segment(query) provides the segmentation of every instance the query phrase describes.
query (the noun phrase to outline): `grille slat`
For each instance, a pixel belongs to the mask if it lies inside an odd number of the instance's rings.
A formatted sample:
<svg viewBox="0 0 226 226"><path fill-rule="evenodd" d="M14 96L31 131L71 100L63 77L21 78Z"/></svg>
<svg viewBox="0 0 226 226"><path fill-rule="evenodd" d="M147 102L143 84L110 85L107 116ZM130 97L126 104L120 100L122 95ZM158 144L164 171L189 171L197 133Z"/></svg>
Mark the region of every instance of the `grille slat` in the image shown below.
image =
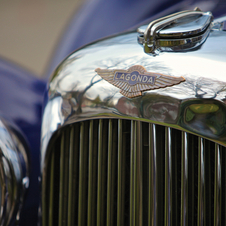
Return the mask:
<svg viewBox="0 0 226 226"><path fill-rule="evenodd" d="M108 172L107 191L107 226L112 226L113 224L113 216L114 210L113 212L114 205L113 201L114 195L114 178L113 174L114 172L113 167L114 163L113 150L113 134L112 136L113 131L112 120L109 120L109 124L108 143Z"/></svg>
<svg viewBox="0 0 226 226"><path fill-rule="evenodd" d="M109 120L108 139L108 167L107 186L107 226L110 226L115 225L114 206L114 195L116 191L116 183L115 179L116 169L116 164L117 144L117 125L112 121L114 120Z"/></svg>
<svg viewBox="0 0 226 226"><path fill-rule="evenodd" d="M59 188L60 186L59 197L59 225L63 225L63 192L64 188L63 184L64 172L63 173L64 169L64 152L63 154L64 150L64 138L65 134L63 132L61 142L60 155L62 155L60 163L60 181Z"/></svg>
<svg viewBox="0 0 226 226"><path fill-rule="evenodd" d="M118 176L117 197L117 225L119 226L124 224L124 197L125 199L124 194L124 166L125 166L124 162L125 154L125 150L123 146L123 129L122 120L119 120L118 123L118 168L117 172Z"/></svg>
<svg viewBox="0 0 226 226"><path fill-rule="evenodd" d="M204 222L204 189L205 183L204 160L204 149L203 138L199 138L198 143L198 218L197 222L198 226L203 226Z"/></svg>
<svg viewBox="0 0 226 226"><path fill-rule="evenodd" d="M218 226L221 225L221 189L221 156L220 149L219 145L215 144L215 171L214 196L214 226Z"/></svg>
<svg viewBox="0 0 226 226"><path fill-rule="evenodd" d="M172 203L172 177L171 172L172 174L171 155L172 150L171 141L171 129L168 127L166 127L165 130L165 137L166 142L165 151L165 224L163 225L168 226L172 225L171 224L171 220Z"/></svg>
<svg viewBox="0 0 226 226"><path fill-rule="evenodd" d="M138 225L142 226L142 147L141 139L142 135L142 131L141 122L133 121L131 123L131 132L132 130L131 137L131 185L130 183L131 188L130 201L131 214L131 218L130 225L134 225L132 226Z"/></svg>
<svg viewBox="0 0 226 226"><path fill-rule="evenodd" d="M226 176L222 173L226 168L222 162L225 158L225 148L202 138L177 130L153 124L136 121L109 119L83 121L67 127L59 133L52 148L45 178L43 197L43 211L47 211L43 215L43 225L71 225L88 226L103 225L111 226L113 225L138 226L148 225L152 226L165 225L222 225L226 222L224 216L226 199L226 192L222 187L226 180Z"/></svg>
<svg viewBox="0 0 226 226"><path fill-rule="evenodd" d="M181 226L185 226L188 225L187 211L188 209L188 135L186 132L182 132L182 147L181 170L182 171L181 174Z"/></svg>
<svg viewBox="0 0 226 226"><path fill-rule="evenodd" d="M68 131L64 131L61 142L60 159L60 181L59 185L60 189L59 196L59 225L67 225L67 207L68 187L68 170L69 150L69 138L68 140L69 135Z"/></svg>
<svg viewBox="0 0 226 226"><path fill-rule="evenodd" d="M88 172L89 170L88 177L88 216L87 221L89 226L91 226L94 221L94 216L96 208L95 207L95 198L93 192L95 189L95 181L94 176L95 178L94 172L93 174L94 170L95 159L94 145L94 141L93 143L94 137L93 126L94 122L92 121L90 121L89 134L89 161Z"/></svg>
<svg viewBox="0 0 226 226"><path fill-rule="evenodd" d="M134 202L135 194L135 186L134 188L135 180L135 176L134 167L135 163L134 148L134 137L135 137L134 133L135 133L134 123L132 120L131 125L131 140L130 161L130 226L134 226L135 224L135 200Z"/></svg>
<svg viewBox="0 0 226 226"><path fill-rule="evenodd" d="M198 190L198 164L198 137L192 136L188 134L188 151L189 149L188 156L188 165L190 166L188 172L188 187L189 185L188 194L189 199L188 202L188 210L187 210L189 218L189 225L197 225L197 216L198 212L197 208L198 204L197 198Z"/></svg>
<svg viewBox="0 0 226 226"><path fill-rule="evenodd" d="M53 210L54 212L53 208L54 192L54 186L55 188L54 179L54 170L55 160L55 156L53 152L50 165L51 169L50 180L50 188L49 203L50 203L49 210L49 219L48 224L49 226L53 226L53 214L54 216Z"/></svg>
<svg viewBox="0 0 226 226"><path fill-rule="evenodd" d="M83 122L81 123L80 134L80 139L79 166L79 188L78 207L78 224L81 225L81 226L86 224L87 214L87 173L88 165L87 161L88 153L88 138L87 134L89 134L88 126L87 122Z"/></svg>
<svg viewBox="0 0 226 226"><path fill-rule="evenodd" d="M97 226L98 226L102 225L103 217L103 192L104 194L103 187L103 166L103 147L102 143L103 131L103 120L100 120L99 123L99 128L98 141L99 139L98 146L98 176L97 193Z"/></svg>
<svg viewBox="0 0 226 226"><path fill-rule="evenodd" d="M75 169L77 168L76 165L75 156L77 152L75 148L75 143L74 145L75 139L75 135L74 131L75 129L73 126L70 131L70 138L69 157L69 182L68 187L69 185L68 192L68 225L74 225L74 217L73 217L75 210L75 199L73 198L75 190L75 178L76 173Z"/></svg>
<svg viewBox="0 0 226 226"><path fill-rule="evenodd" d="M105 225L106 223L106 214L105 216L106 204L105 202L106 198L105 196L106 192L106 179L107 173L106 164L107 158L106 160L107 150L107 130L103 120L99 120L99 131L98 138L99 142L98 143L98 173L97 192L97 224L98 226Z"/></svg>
<svg viewBox="0 0 226 226"><path fill-rule="evenodd" d="M156 129L155 125L151 124L149 124L149 195L148 193L149 201L149 208L148 206L149 212L148 225L151 226L156 226L156 220L157 204L156 200L157 194L157 181L156 183L157 177L157 169L156 150Z"/></svg>

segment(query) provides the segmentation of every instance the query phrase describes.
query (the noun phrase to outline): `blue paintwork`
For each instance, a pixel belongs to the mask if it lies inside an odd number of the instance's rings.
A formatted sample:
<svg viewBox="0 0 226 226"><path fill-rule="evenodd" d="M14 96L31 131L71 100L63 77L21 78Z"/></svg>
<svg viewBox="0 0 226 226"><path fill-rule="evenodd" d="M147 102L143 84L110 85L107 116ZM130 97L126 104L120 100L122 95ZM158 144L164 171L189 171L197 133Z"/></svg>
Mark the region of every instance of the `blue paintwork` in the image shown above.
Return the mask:
<svg viewBox="0 0 226 226"><path fill-rule="evenodd" d="M80 12L73 17L62 38L46 73L47 78L60 62L69 54L76 49L88 43L106 36L127 30L162 16L185 9L184 1L180 0L160 0L156 1L136 0L123 0L117 1L111 0L107 1L101 0L93 0L84 5ZM33 226L37 224L37 216L40 194L40 186L38 182L39 170L40 170L39 163L40 132L41 124L42 107L44 92L46 89L46 81L35 78L33 74L5 60L0 59L0 75L1 79L0 86L0 114L17 125L23 133L30 147L31 155L31 178L30 189L27 195L25 205L22 214L21 225ZM219 1L213 11L214 17L219 16L226 12L226 4ZM198 4L198 1L187 0L185 4L192 5Z"/></svg>

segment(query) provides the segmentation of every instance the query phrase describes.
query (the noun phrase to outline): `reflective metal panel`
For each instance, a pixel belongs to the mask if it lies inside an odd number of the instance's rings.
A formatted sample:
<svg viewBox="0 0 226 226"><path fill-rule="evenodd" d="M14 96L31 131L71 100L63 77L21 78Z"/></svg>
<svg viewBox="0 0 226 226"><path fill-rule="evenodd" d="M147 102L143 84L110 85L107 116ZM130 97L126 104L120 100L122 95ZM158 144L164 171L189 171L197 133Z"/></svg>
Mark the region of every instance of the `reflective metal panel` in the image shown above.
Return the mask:
<svg viewBox="0 0 226 226"><path fill-rule="evenodd" d="M183 132L182 135L182 142L181 165L182 163L181 168L181 225L185 226L188 225L188 185L188 134L185 132Z"/></svg>
<svg viewBox="0 0 226 226"><path fill-rule="evenodd" d="M219 145L216 144L215 147L215 176L214 199L214 226L221 225L221 202L222 196L221 188L222 190L221 173L221 153Z"/></svg>
<svg viewBox="0 0 226 226"><path fill-rule="evenodd" d="M197 224L201 226L204 225L204 207L205 203L204 192L205 179L204 164L204 148L203 139L201 138L199 138L198 155L198 215Z"/></svg>
<svg viewBox="0 0 226 226"><path fill-rule="evenodd" d="M170 127L189 131L198 135L209 138L225 145L226 135L225 120L226 110L225 99L226 91L225 87L226 83L225 75L226 67L226 41L225 43L226 33L223 31L215 29L210 32L209 37L200 49L196 51L183 53L161 53L155 57L145 54L137 43L136 32L127 33L98 42L83 48L70 55L57 69L54 73L48 87L48 96L49 100L45 108L42 129L42 168L43 170L47 146L52 135L58 128L67 124L87 119L108 117L115 118L119 116L123 118L137 118L159 124L170 123ZM142 96L134 98L126 98L120 93L120 89L114 86L101 78L95 71L98 68L113 70L119 69L126 70L135 65L139 65L145 68L149 72L157 73L177 77L183 77L186 81L181 84L155 90L145 91ZM203 111L195 111L198 104Z"/></svg>

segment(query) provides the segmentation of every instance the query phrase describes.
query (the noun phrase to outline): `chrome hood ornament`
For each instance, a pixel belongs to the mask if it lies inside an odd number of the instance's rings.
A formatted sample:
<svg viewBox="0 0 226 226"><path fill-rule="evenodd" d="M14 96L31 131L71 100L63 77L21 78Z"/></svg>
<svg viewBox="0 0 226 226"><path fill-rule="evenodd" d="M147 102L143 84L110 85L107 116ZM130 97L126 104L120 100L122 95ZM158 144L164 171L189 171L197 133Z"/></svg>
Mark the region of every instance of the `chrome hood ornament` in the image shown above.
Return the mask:
<svg viewBox="0 0 226 226"><path fill-rule="evenodd" d="M145 68L140 65L136 65L131 67L127 70L115 69L111 70L107 69L102 69L98 68L95 70L97 73L99 75L105 80L117 87L121 89L120 92L123 95L130 98L141 96L143 91L151 90L156 89L162 88L175 85L184 81L186 80L182 77L177 77L169 76L158 73L151 72L147 72Z"/></svg>
<svg viewBox="0 0 226 226"><path fill-rule="evenodd" d="M198 7L194 10L189 10L176 13L161 18L153 21L148 25L141 26L138 30L138 40L139 44L143 45L145 53L150 53L156 55L159 51L172 52L185 52L193 50L200 48L207 38L210 32L212 25L213 17L211 12L202 12Z"/></svg>

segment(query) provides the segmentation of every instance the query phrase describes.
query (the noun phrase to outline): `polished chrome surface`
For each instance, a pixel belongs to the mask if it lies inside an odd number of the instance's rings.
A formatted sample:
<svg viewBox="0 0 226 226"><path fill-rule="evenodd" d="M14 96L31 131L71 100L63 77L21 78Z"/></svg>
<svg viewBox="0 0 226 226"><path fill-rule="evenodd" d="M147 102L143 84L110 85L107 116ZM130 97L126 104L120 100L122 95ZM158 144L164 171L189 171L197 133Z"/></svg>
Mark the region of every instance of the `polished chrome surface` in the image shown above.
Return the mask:
<svg viewBox="0 0 226 226"><path fill-rule="evenodd" d="M94 136L95 136L94 131L94 125L93 121L90 122L89 135L89 166L88 171L89 169L88 192L88 214L87 225L91 226L93 224L94 220L95 219L94 214L96 215L95 210L96 212L95 201L95 195L96 183L95 185L96 177L95 173L93 170L95 167L95 165L97 157L94 150L95 143ZM109 191L108 193L108 202L110 206L111 204L111 198L112 198L111 196L109 201ZM108 205L108 212L110 212L109 208L111 208ZM110 186L109 184L108 189L110 189L109 186ZM73 149L70 151L73 152Z"/></svg>
<svg viewBox="0 0 226 226"><path fill-rule="evenodd" d="M113 138L113 133L118 133L114 130L113 132L113 125L112 120L109 120L108 141L109 139L108 146L108 169L107 190L107 226L113 225L114 219L113 213L114 205L114 189L111 188L115 187L115 184L114 177L116 169L114 168L115 166L116 160L115 155L116 157L115 149L116 145L113 146L113 142L116 142ZM122 221L121 220L121 215L123 212L121 208L122 206L122 196L121 189L123 185L122 180L122 174L120 173L118 175L118 215L120 215L120 217L118 217L118 222ZM119 155L118 162L119 162L118 167L119 171L117 172L121 172L122 164L122 157L121 159L122 153L122 149L120 144L118 148ZM119 132L119 137L121 134L121 129ZM120 125L120 120L119 123Z"/></svg>
<svg viewBox="0 0 226 226"><path fill-rule="evenodd" d="M222 173L221 170L222 166L221 165L221 153L219 145L216 144L215 147L215 180L214 185L215 183L214 192L214 226L222 225L221 224L221 203L222 195L221 197L222 192L221 191L222 187L221 174Z"/></svg>
<svg viewBox="0 0 226 226"><path fill-rule="evenodd" d="M148 224L154 226L158 225L157 224L157 179L158 174L157 169L157 163L156 154L157 156L156 150L157 152L156 143L156 126L153 124L149 124L149 173L150 171L149 176L149 201L148 212L150 213L148 217Z"/></svg>
<svg viewBox="0 0 226 226"><path fill-rule="evenodd" d="M130 182L130 226L141 225L142 225L143 220L142 211L143 206L142 191L143 186L142 179L142 127L141 122L137 121L131 121L131 160L130 165L131 169L130 170L131 173Z"/></svg>
<svg viewBox="0 0 226 226"><path fill-rule="evenodd" d="M49 100L45 108L42 129L42 170L47 147L52 134L61 126L85 119L110 117L135 118L161 124L168 123L172 127L192 132L224 144L226 139L225 117L226 109L225 104L226 88L226 79L225 75L226 67L226 32L213 29L202 48L194 52L180 53L162 53L155 57L145 54L136 42L136 33L130 33L107 39L84 48L74 53L63 62L54 73L49 85L48 96ZM142 65L149 71L170 75L178 77L183 76L187 81L175 86L144 92L143 96L131 99L123 97L118 88L103 80L95 71L96 67L114 69L120 68L127 69L133 65ZM205 110L192 112L196 108L201 108Z"/></svg>
<svg viewBox="0 0 226 226"><path fill-rule="evenodd" d="M103 217L104 211L104 191L103 191L105 183L104 183L105 178L104 173L105 175L105 170L106 166L105 161L105 157L107 153L104 151L106 147L103 147L104 144L103 143L107 141L103 139L104 134L103 131L103 120L100 120L99 125L98 144L98 172L97 177L98 175L97 186L97 226L103 225L104 223L104 215Z"/></svg>
<svg viewBox="0 0 226 226"><path fill-rule="evenodd" d="M204 211L205 199L204 195L205 183L205 171L204 155L204 149L203 138L199 138L198 143L198 215L197 224L201 226L205 225L204 224L204 216L205 218Z"/></svg>
<svg viewBox="0 0 226 226"><path fill-rule="evenodd" d="M167 128L166 126L165 133L165 141L166 139L165 148L165 224L163 225L168 226L172 225L171 224L172 216L171 217L172 205L172 183L172 165L171 158L172 153L171 138L171 128Z"/></svg>
<svg viewBox="0 0 226 226"><path fill-rule="evenodd" d="M0 161L0 224L4 226L12 223L13 222L19 222L20 216L20 212L23 204L23 200L25 192L29 185L29 162L27 152L27 146L20 133L14 129L11 125L7 124L4 120L0 119L0 150L1 154Z"/></svg>
<svg viewBox="0 0 226 226"><path fill-rule="evenodd" d="M125 157L125 147L123 147L123 133L122 128L123 128L122 124L122 120L118 120L118 167L118 178L117 185L118 183L117 190L118 188L117 195L117 225L123 225L124 220L125 202L125 196L124 192L125 188L125 162L126 161ZM114 158L109 152L109 159L108 163L110 163L110 161L114 160ZM109 151L111 151L113 145L114 144L109 142ZM111 134L112 130L109 123L109 134ZM113 206L112 208L110 213L109 211L109 214L113 215ZM112 181L114 179L113 174L110 177ZM112 202L112 206L114 202L113 196L111 202ZM112 187L111 190L112 191L113 191ZM110 122L112 122L111 119ZM110 138L109 141L111 140Z"/></svg>
<svg viewBox="0 0 226 226"><path fill-rule="evenodd" d="M182 135L182 142L181 165L182 163L181 168L181 226L186 226L188 222L188 182L188 134L185 132L183 132Z"/></svg>
<svg viewBox="0 0 226 226"><path fill-rule="evenodd" d="M155 54L159 51L188 51L200 47L205 41L210 32L211 26L211 22L213 19L211 12L204 13L199 10L195 10L193 11L184 11L173 14L156 20L147 25L144 30L144 25L138 29L138 42L143 45L145 52Z"/></svg>

